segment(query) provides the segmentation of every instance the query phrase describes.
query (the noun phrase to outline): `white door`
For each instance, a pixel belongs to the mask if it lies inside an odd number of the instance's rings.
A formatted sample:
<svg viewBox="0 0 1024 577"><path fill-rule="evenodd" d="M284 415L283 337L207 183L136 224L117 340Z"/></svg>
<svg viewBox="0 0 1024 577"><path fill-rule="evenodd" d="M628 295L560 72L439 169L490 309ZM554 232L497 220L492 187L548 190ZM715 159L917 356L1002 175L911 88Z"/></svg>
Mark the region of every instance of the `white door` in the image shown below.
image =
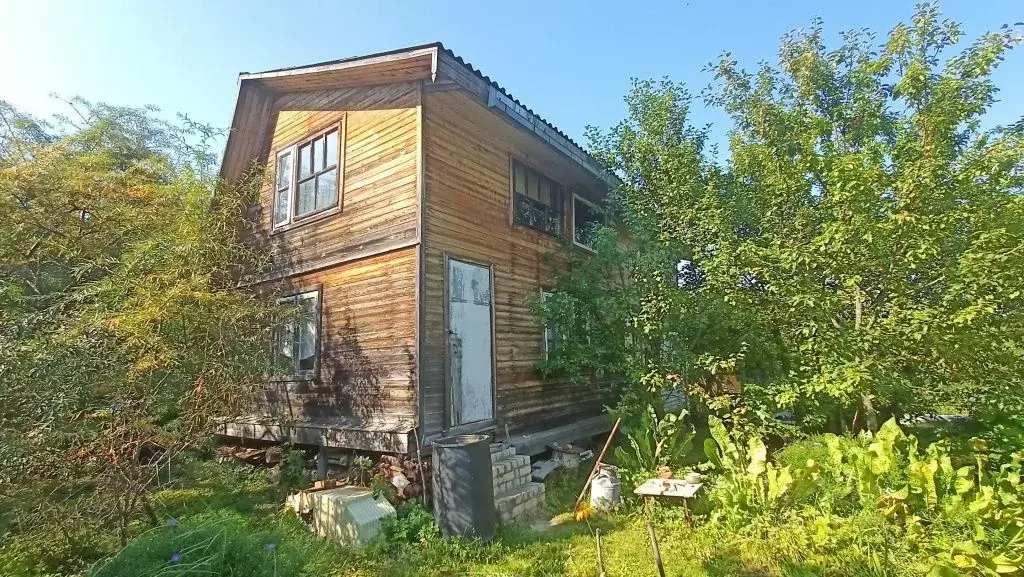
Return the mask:
<svg viewBox="0 0 1024 577"><path fill-rule="evenodd" d="M450 259L448 263L447 280L448 284L449 358L452 411L452 424L457 425L487 420L493 418L492 377L491 276L489 267Z"/></svg>

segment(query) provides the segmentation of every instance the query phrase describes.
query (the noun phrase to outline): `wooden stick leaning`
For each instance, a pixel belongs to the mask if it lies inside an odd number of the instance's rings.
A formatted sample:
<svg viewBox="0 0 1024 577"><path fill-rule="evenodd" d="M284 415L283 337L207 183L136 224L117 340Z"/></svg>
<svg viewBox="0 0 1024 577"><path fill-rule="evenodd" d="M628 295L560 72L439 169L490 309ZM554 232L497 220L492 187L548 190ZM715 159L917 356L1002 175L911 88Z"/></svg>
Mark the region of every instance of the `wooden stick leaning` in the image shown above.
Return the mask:
<svg viewBox="0 0 1024 577"><path fill-rule="evenodd" d="M596 460L593 468L577 499L573 508L574 514L578 509L589 487L591 482L596 474L613 439L619 427L621 421L621 417L616 419L605 443L599 455Z"/></svg>

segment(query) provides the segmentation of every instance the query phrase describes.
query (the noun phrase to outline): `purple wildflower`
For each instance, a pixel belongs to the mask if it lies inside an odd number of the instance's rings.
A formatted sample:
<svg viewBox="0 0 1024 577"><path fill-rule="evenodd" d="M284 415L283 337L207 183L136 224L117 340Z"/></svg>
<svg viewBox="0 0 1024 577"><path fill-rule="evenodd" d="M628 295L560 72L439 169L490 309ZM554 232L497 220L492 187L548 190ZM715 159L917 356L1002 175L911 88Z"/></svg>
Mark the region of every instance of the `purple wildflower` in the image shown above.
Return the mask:
<svg viewBox="0 0 1024 577"><path fill-rule="evenodd" d="M181 559L181 557L180 552L175 551L171 556L169 560L172 565L176 565L180 563Z"/></svg>
<svg viewBox="0 0 1024 577"><path fill-rule="evenodd" d="M265 549L268 551L275 551L276 549L276 543L270 542L265 545Z"/></svg>
<svg viewBox="0 0 1024 577"><path fill-rule="evenodd" d="M177 526L178 525L178 521L176 519L172 518L168 518L166 522L166 526L173 528Z"/></svg>

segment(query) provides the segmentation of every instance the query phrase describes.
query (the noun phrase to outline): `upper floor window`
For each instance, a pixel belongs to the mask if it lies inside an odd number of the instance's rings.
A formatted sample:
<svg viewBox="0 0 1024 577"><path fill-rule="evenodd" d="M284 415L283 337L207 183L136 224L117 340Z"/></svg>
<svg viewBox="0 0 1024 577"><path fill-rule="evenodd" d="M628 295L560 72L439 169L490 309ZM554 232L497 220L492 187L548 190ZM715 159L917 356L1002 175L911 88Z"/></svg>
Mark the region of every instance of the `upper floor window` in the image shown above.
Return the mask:
<svg viewBox="0 0 1024 577"><path fill-rule="evenodd" d="M577 245L593 251L597 231L603 224L602 214L595 204L579 196L573 194L573 241Z"/></svg>
<svg viewBox="0 0 1024 577"><path fill-rule="evenodd" d="M275 360L275 373L279 376L311 376L316 371L319 347L318 336L321 312L319 290L280 298L277 303L295 308L294 315L290 315L274 327L273 336L273 349Z"/></svg>
<svg viewBox="0 0 1024 577"><path fill-rule="evenodd" d="M512 185L514 198L513 217L514 222L554 236L561 236L564 222L564 203L562 189L558 184L534 170L514 160L512 166Z"/></svg>
<svg viewBox="0 0 1024 577"><path fill-rule="evenodd" d="M336 207L339 201L340 129L336 126L306 141L279 152L277 156L273 223L275 228L300 220L305 217Z"/></svg>

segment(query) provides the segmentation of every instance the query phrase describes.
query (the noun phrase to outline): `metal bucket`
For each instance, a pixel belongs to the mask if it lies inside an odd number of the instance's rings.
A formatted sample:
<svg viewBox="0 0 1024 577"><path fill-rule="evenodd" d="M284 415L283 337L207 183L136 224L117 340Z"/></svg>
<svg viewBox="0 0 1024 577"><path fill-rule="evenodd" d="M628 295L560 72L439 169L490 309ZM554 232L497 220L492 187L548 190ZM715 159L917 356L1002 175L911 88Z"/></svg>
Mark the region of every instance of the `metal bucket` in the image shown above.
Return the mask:
<svg viewBox="0 0 1024 577"><path fill-rule="evenodd" d="M608 466L602 466L598 473L591 482L590 487L591 491L590 498L590 504L592 509L600 511L609 511L621 502L621 483L617 476L617 471L614 467Z"/></svg>
<svg viewBox="0 0 1024 577"><path fill-rule="evenodd" d="M476 538L486 540L493 538L496 530L496 514L494 501L490 438L485 435L458 435L439 439L433 443L434 478L433 489L435 518L445 538L457 537Z"/></svg>

